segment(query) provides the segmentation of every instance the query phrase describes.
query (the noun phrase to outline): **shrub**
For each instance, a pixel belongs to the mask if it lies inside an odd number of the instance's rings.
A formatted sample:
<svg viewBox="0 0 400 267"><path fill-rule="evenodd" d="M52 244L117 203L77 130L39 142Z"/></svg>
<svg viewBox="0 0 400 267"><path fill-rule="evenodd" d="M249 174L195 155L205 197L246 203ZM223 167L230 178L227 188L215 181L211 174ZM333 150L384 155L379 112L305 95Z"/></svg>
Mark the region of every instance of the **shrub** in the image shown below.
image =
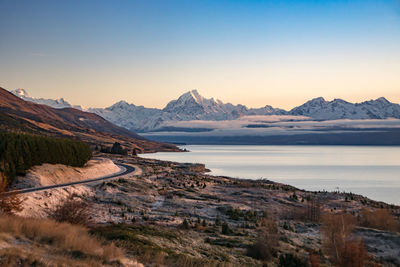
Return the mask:
<svg viewBox="0 0 400 267"><path fill-rule="evenodd" d="M279 260L278 267L308 267L308 264L299 258L291 254L283 254L285 255L280 255Z"/></svg>
<svg viewBox="0 0 400 267"><path fill-rule="evenodd" d="M115 142L112 147L111 150L111 154L116 154L127 155L127 150L123 149L120 143L116 142Z"/></svg>
<svg viewBox="0 0 400 267"><path fill-rule="evenodd" d="M310 258L309 256L310 263L310 267L320 267L320 255L319 255L315 253L310 253Z"/></svg>
<svg viewBox="0 0 400 267"><path fill-rule="evenodd" d="M45 210L49 218L54 220L58 222L67 222L73 224L87 225L92 221L90 220L89 205L85 202L81 200L76 199L71 195L62 201L53 209Z"/></svg>
<svg viewBox="0 0 400 267"><path fill-rule="evenodd" d="M126 155L128 154L128 150L123 148L120 143L116 142L115 142L111 148L109 147L102 147L100 150L100 152L105 153L118 154L122 155ZM136 151L134 149L134 155L136 155Z"/></svg>
<svg viewBox="0 0 400 267"><path fill-rule="evenodd" d="M388 231L400 231L400 226L399 222L395 220L393 215L391 214L389 210L385 209L380 209L372 210L367 208L363 208L360 212L359 221L359 223L361 226L373 228Z"/></svg>
<svg viewBox="0 0 400 267"><path fill-rule="evenodd" d="M276 249L279 245L279 233L278 228L276 224L272 219L264 218L261 223L260 235L253 244L248 247L247 251L247 255L256 259L265 260L270 259L276 253Z"/></svg>
<svg viewBox="0 0 400 267"><path fill-rule="evenodd" d="M181 229L186 230L190 229L190 227L189 223L186 218L185 218L180 226Z"/></svg>
<svg viewBox="0 0 400 267"><path fill-rule="evenodd" d="M352 267L365 266L366 262L367 262L368 258L367 252L363 241L361 240L347 240L345 243L344 247L341 252L340 266L345 267Z"/></svg>
<svg viewBox="0 0 400 267"><path fill-rule="evenodd" d="M353 230L355 226L355 219L352 215L348 214L326 214L323 218L323 222L321 231L323 235L323 244L327 255L331 257L332 261L336 264L340 262L342 257L341 253L345 246L346 241L349 239L350 235Z"/></svg>
<svg viewBox="0 0 400 267"><path fill-rule="evenodd" d="M365 248L364 242L361 240L352 240L350 236L355 226L355 217L349 214L331 214L323 216L322 234L323 232L323 244L327 254L335 265L346 267L352 267L365 266L365 264L368 259L368 255Z"/></svg>
<svg viewBox="0 0 400 267"><path fill-rule="evenodd" d="M242 219L248 221L256 222L258 218L258 216L257 211L247 210L242 210L238 208L237 208L227 207L229 208L223 209L223 210L228 217L233 220L238 220Z"/></svg>
<svg viewBox="0 0 400 267"><path fill-rule="evenodd" d="M221 224L221 221L219 216L217 216L215 221L215 225L218 226L222 225Z"/></svg>
<svg viewBox="0 0 400 267"><path fill-rule="evenodd" d="M223 221L221 229L221 233L225 235L228 235L232 233L232 231L228 223L224 222Z"/></svg>

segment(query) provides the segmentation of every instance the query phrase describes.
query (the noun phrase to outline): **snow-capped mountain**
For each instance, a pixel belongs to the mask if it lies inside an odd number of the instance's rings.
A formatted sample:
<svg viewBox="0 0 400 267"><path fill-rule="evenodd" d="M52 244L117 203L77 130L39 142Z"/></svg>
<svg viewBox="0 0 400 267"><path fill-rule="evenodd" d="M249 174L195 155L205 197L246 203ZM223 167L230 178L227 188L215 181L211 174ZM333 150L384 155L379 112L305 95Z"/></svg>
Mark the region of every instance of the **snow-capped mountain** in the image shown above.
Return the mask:
<svg viewBox="0 0 400 267"><path fill-rule="evenodd" d="M180 96L177 100L170 101L163 111L173 114L175 114L182 120L229 120L236 119L243 116L250 115L268 115L277 114L282 115L287 114L287 111L280 109L274 108L268 105L261 108L251 108L249 109L245 106L240 104L238 105L234 105L230 103L224 103L219 100L214 100L214 98L208 99L205 98L200 95L197 90L192 90Z"/></svg>
<svg viewBox="0 0 400 267"><path fill-rule="evenodd" d="M283 115L287 114L287 111L267 106L256 109L253 108L249 109L243 105L234 105L230 103L224 103L217 99L212 98L208 99L201 96L197 90L192 90L185 93L175 100L170 101L164 109L152 109L141 106L137 106L124 102L120 102L106 109L91 109L89 110L111 121L115 121L119 125L139 132L156 130L165 126L166 122L177 121L205 120L216 121L237 119L243 116L250 115L271 115L276 114Z"/></svg>
<svg viewBox="0 0 400 267"><path fill-rule="evenodd" d="M260 108L251 108L247 110L246 115L288 115L288 113L286 110L278 108L273 108L272 106L268 105L265 106Z"/></svg>
<svg viewBox="0 0 400 267"><path fill-rule="evenodd" d="M356 119L375 119L400 118L400 105L392 103L382 97L377 99L354 104L340 99L335 99L332 101L327 101L321 97L313 99L300 106L296 107L289 111L272 107L268 105L261 108L248 108L243 105L234 105L230 103L224 103L213 98L208 99L201 96L197 90L191 90L179 97L178 99L170 101L164 109L150 108L130 104L125 101L120 101L109 107L105 108L89 108L87 111L94 113L119 126L138 132L148 132L160 129L166 126L171 127L175 122L184 121L214 121L233 120L238 119L244 116L281 115L303 116L298 118L303 121L305 117L317 120ZM73 106L62 98L56 100L30 97L26 91L22 89L18 89L11 92L25 100L58 108L72 107L82 109L80 106Z"/></svg>
<svg viewBox="0 0 400 267"><path fill-rule="evenodd" d="M171 115L159 109L153 108L146 108L142 106L137 106L133 104L130 104L124 101L120 101L109 107L105 108L91 108L87 110L101 116L107 120L111 121L115 121L117 125L131 130L140 131L150 131L157 128L161 127L162 123L166 120L171 120L173 119Z"/></svg>
<svg viewBox="0 0 400 267"><path fill-rule="evenodd" d="M118 125L138 132L151 131L163 127L165 122L176 121L203 120L210 120L214 121L223 120L233 120L245 115L253 115L263 113L263 115L270 113L274 110L272 107L257 109L253 109L249 110L246 106L240 105L235 105L228 103L224 103L220 100L206 99L199 94L197 90L191 90L178 98L168 103L164 109L146 108L142 106L138 106L122 101L104 109L99 108L93 109L88 109L89 112L95 113L112 122L114 122Z"/></svg>
<svg viewBox="0 0 400 267"><path fill-rule="evenodd" d="M324 98L320 97L311 100L302 105L292 109L289 113L292 115L298 115L307 116L319 120L349 119L377 119L396 118L400 118L400 105L389 102L388 100L382 97L377 99L354 104L340 99L335 99L332 101L326 101Z"/></svg>
<svg viewBox="0 0 400 267"><path fill-rule="evenodd" d="M180 96L177 100L170 101L162 111L172 114L176 114L178 120L224 120L235 119L243 115L247 112L247 107L240 105L235 106L229 103L225 104L219 100L214 100L214 98L208 99L205 98L200 95L197 90L192 90Z"/></svg>
<svg viewBox="0 0 400 267"><path fill-rule="evenodd" d="M121 101L105 109L89 109L89 111L95 113L120 126L139 132L147 132L162 128L167 122L180 121L205 120L215 121L230 120L234 120L244 116L257 115L287 115L304 116L319 120L352 119L373 119L400 118L400 105L392 103L384 98L353 104L340 99L336 99L332 101L327 101L321 97L311 100L300 106L288 111L267 105L261 108L248 108L243 105L234 105L230 103L224 103L213 98L208 99L201 96L197 90L191 90L181 96L177 99L169 102L164 109L146 108L142 106L138 106Z"/></svg>
<svg viewBox="0 0 400 267"><path fill-rule="evenodd" d="M37 104L41 104L49 106L55 108L73 108L81 110L83 110L82 106L74 105L72 105L65 100L64 98L60 98L55 100L53 99L35 98L30 96L24 89L20 88L19 89L13 90L10 92L17 96L23 99L23 100L33 102Z"/></svg>

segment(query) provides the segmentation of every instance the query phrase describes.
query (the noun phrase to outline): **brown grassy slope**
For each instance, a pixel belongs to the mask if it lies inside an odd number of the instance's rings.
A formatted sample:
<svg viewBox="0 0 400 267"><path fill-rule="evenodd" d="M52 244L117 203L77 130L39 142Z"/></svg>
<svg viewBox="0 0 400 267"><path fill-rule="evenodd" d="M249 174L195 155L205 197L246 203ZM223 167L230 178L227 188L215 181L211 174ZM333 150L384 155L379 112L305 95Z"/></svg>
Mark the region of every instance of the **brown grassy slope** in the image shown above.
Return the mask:
<svg viewBox="0 0 400 267"><path fill-rule="evenodd" d="M69 137L85 141L91 144L110 145L115 142L119 142L127 148L131 149L136 148L145 152L156 151L177 151L176 146L168 144L151 141L144 138L128 130L115 125L95 114L71 108L57 109L44 105L37 104L23 100L4 89L0 87L0 130L11 130L26 131L41 134L64 137Z"/></svg>
<svg viewBox="0 0 400 267"><path fill-rule="evenodd" d="M45 219L23 218L15 216L10 216L2 214L0 218L0 266L105 266L120 266L120 262L125 260L124 252L112 243L106 244L104 241L89 234L86 228L77 225L73 225L66 223L58 223L51 220ZM141 266L137 264L132 266Z"/></svg>

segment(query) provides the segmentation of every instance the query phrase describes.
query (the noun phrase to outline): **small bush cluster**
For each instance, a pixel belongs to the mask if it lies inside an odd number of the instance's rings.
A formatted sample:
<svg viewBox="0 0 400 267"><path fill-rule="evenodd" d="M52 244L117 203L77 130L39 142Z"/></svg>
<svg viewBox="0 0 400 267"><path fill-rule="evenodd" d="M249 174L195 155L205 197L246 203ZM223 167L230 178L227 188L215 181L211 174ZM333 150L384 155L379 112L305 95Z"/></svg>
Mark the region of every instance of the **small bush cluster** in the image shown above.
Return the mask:
<svg viewBox="0 0 400 267"><path fill-rule="evenodd" d="M224 222L225 223L222 223L221 229L221 233L225 235L229 235L229 234L233 233L233 232L228 223Z"/></svg>
<svg viewBox="0 0 400 267"><path fill-rule="evenodd" d="M394 217L388 209L376 209L374 210L366 208L363 208L360 212L358 219L360 225L366 227L378 229L386 231L396 231L400 232L400 222L394 218Z"/></svg>
<svg viewBox="0 0 400 267"><path fill-rule="evenodd" d="M111 148L109 147L102 147L100 150L100 152L104 153L117 154L122 155L126 155L128 154L128 150L123 148L120 143L116 142L115 142ZM136 155L136 150L133 151L134 155Z"/></svg>
<svg viewBox="0 0 400 267"><path fill-rule="evenodd" d="M230 219L235 220L240 220L242 219L246 221L255 222L258 220L258 216L257 211L247 210L242 210L238 208L236 208L228 207L225 211L225 213Z"/></svg>
<svg viewBox="0 0 400 267"><path fill-rule="evenodd" d="M292 208L289 212L286 212L281 215L282 219L289 219L298 220L306 222L320 222L321 218L322 209L322 205L319 199L315 197L311 196L308 196L304 198L307 202L304 208L300 208L296 207Z"/></svg>
<svg viewBox="0 0 400 267"><path fill-rule="evenodd" d="M91 222L89 210L89 205L85 202L79 199L73 198L75 197L71 195L59 203L54 209L50 209L46 210L46 212L49 218L54 220L58 222L67 222L73 224L87 225Z"/></svg>
<svg viewBox="0 0 400 267"><path fill-rule="evenodd" d="M252 245L249 246L247 250L247 255L256 259L263 260L268 260L272 258L276 254L279 243L279 232L277 224L273 220L269 218L264 218L261 223L260 233L259 236Z"/></svg>
<svg viewBox="0 0 400 267"><path fill-rule="evenodd" d="M281 256L280 254L279 260L278 267L308 267L308 263L299 258L291 254L282 254Z"/></svg>

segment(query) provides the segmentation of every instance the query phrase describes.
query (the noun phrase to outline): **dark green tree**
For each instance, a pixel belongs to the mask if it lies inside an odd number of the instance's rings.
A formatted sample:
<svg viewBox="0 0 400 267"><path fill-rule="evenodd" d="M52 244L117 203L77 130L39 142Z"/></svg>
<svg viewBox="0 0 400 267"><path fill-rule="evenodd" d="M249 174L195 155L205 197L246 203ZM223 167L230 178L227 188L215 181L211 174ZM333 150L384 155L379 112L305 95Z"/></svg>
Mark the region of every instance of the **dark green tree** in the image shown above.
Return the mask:
<svg viewBox="0 0 400 267"><path fill-rule="evenodd" d="M116 142L112 145L111 152L112 154L116 154L127 155L127 151L123 149L120 143Z"/></svg>
<svg viewBox="0 0 400 267"><path fill-rule="evenodd" d="M80 167L84 165L92 156L89 145L79 141L68 139L55 138L25 134L7 133L0 133L0 172L5 178L7 184L9 185L13 180L16 175L24 175L28 169L33 166L45 163L56 164L58 163L73 166Z"/></svg>

